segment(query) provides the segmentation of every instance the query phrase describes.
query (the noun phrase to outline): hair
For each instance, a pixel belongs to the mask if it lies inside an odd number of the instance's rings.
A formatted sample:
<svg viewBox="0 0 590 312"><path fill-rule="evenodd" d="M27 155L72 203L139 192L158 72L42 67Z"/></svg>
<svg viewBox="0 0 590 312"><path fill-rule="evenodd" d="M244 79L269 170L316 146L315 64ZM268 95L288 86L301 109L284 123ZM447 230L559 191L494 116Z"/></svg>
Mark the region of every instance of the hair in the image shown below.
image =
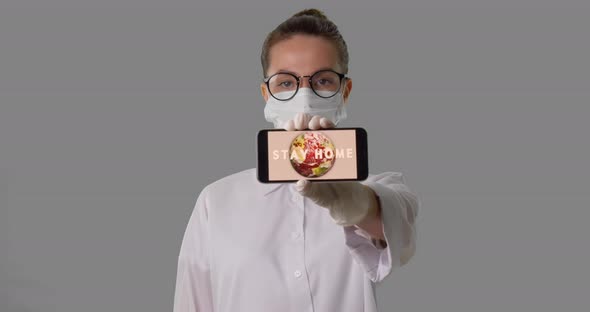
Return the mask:
<svg viewBox="0 0 590 312"><path fill-rule="evenodd" d="M343 74L348 74L348 68L349 56L346 43L335 24L326 17L321 10L313 9L305 9L295 14L280 24L271 32L267 36L262 47L261 60L263 73L263 77L266 77L267 72L270 62L269 52L272 46L280 41L288 39L297 34L303 34L321 37L327 39L335 45L339 58L338 63L340 66Z"/></svg>

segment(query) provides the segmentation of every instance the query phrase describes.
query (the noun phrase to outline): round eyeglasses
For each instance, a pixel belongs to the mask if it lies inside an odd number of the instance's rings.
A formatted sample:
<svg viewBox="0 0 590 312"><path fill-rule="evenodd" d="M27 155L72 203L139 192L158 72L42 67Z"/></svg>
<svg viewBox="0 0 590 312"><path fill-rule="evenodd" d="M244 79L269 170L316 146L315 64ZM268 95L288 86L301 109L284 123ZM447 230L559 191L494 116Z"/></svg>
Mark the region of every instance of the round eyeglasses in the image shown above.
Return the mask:
<svg viewBox="0 0 590 312"><path fill-rule="evenodd" d="M337 94L341 87L342 80L348 78L343 74L339 73L330 69L321 70L311 75L301 76L297 76L291 73L283 72L276 73L264 79L263 82L265 82L270 93L275 99L282 101L287 101L294 97L299 89L301 82L301 78L305 77L309 77L308 81L313 92L320 97L325 98L330 98Z"/></svg>

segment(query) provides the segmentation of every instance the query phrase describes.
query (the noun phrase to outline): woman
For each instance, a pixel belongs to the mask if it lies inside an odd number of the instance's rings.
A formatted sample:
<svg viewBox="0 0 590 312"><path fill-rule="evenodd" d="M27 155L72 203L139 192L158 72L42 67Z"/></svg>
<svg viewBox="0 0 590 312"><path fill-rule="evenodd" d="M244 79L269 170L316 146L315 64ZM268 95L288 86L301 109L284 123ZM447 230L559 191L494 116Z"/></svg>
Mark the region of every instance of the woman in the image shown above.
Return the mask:
<svg viewBox="0 0 590 312"><path fill-rule="evenodd" d="M419 203L417 197L405 186L403 175L398 172L387 172L371 176L363 182L310 183L304 179L294 184L260 184L253 168L223 178L205 187L199 195L185 232L179 256L174 305L174 312L229 312L244 311L269 312L304 311L377 312L375 288L384 284L393 269L406 264L415 252L415 224ZM296 14L281 24L266 37L261 56L264 79L260 87L266 105L264 111L267 120L276 126L289 130L332 128L346 117L345 106L353 83L346 75L348 71L348 54L346 44L335 25L320 10L308 9ZM336 88L321 90L328 81L337 82Z"/></svg>

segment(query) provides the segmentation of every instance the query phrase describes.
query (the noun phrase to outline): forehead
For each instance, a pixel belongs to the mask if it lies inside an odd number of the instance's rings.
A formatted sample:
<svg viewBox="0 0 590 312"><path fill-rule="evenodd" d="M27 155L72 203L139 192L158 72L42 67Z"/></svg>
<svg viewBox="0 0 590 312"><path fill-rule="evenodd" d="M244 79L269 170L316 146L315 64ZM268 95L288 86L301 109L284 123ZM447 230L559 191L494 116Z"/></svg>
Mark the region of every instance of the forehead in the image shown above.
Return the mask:
<svg viewBox="0 0 590 312"><path fill-rule="evenodd" d="M268 74L272 74L282 70L292 72L298 75L309 75L321 69L330 68L334 70L339 71L337 50L332 42L322 37L298 34L284 40L280 41L272 46L269 52L270 64L269 62Z"/></svg>

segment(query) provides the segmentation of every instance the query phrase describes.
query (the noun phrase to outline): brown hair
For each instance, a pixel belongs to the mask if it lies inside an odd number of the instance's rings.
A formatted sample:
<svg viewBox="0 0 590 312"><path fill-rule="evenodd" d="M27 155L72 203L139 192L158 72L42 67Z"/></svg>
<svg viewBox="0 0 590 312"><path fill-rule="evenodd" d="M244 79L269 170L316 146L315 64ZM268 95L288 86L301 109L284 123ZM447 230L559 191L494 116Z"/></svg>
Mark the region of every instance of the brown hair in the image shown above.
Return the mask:
<svg viewBox="0 0 590 312"><path fill-rule="evenodd" d="M279 41L287 39L296 34L306 34L325 38L332 42L336 47L339 59L339 63L343 74L347 74L349 58L347 46L336 25L326 17L321 10L313 9L305 9L295 14L280 24L271 32L267 36L262 47L261 60L263 72L263 77L266 77L267 71L270 63L269 56L270 48Z"/></svg>

